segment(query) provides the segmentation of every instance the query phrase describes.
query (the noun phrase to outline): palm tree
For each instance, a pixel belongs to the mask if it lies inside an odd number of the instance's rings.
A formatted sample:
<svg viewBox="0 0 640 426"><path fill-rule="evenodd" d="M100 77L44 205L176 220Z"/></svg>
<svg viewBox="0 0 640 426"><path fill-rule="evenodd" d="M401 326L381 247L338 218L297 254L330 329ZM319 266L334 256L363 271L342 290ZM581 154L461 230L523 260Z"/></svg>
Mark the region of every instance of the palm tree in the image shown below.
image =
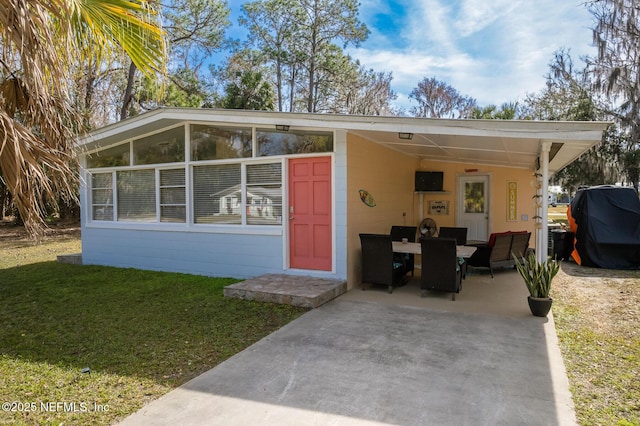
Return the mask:
<svg viewBox="0 0 640 426"><path fill-rule="evenodd" d="M35 237L43 228L45 205L60 199L75 198L75 157L73 149L74 139L81 130L81 118L73 109L69 97L68 82L71 68L80 60L91 60L99 64L102 58L117 52L125 52L143 73L150 77L164 69L165 55L165 44L153 0L0 0L0 110L0 175L12 196L28 231Z"/></svg>

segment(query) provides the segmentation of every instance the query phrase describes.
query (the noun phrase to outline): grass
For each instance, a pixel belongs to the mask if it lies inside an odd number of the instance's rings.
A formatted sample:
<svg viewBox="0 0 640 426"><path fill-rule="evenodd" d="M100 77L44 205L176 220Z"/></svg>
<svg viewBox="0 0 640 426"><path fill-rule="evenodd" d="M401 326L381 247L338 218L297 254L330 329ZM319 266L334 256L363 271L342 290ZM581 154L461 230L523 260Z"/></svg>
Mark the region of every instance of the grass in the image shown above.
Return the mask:
<svg viewBox="0 0 640 426"><path fill-rule="evenodd" d="M81 252L77 236L60 236L36 246L21 238L0 238L0 378L0 402L16 402L8 412L4 406L0 414L0 424L111 424L140 409L143 405L216 365L304 313L304 309L293 307L222 298L223 287L238 280L94 266L60 264L54 261L56 255Z"/></svg>
<svg viewBox="0 0 640 426"><path fill-rule="evenodd" d="M553 312L558 336L569 379L578 421L582 425L599 425L640 426L640 271L623 271L581 267L572 262L564 261L560 272L554 281L551 295L554 299ZM567 224L566 205L549 208L549 219L556 223Z"/></svg>
<svg viewBox="0 0 640 426"><path fill-rule="evenodd" d="M38 403L37 410L30 412L0 412L0 424L110 424L137 410L143 405L208 369L301 314L303 310L289 307L222 299L222 287L231 281L183 275L98 267L64 265L53 262L55 255L82 251L76 234L62 233L35 247L23 238L0 229L0 394L0 402ZM554 281L551 294L554 299L553 314L579 423L583 425L640 425L640 271L616 271L582 267L564 261L561 270ZM87 407L87 412L74 413L60 412L66 407L45 404L57 402L78 404L66 409ZM44 412L42 404L59 411ZM81 373L88 366L92 373Z"/></svg>
<svg viewBox="0 0 640 426"><path fill-rule="evenodd" d="M640 271L617 271L583 267L564 261L560 272L554 281L551 295L554 299L553 312L562 355L566 366L578 422L582 425L640 425Z"/></svg>

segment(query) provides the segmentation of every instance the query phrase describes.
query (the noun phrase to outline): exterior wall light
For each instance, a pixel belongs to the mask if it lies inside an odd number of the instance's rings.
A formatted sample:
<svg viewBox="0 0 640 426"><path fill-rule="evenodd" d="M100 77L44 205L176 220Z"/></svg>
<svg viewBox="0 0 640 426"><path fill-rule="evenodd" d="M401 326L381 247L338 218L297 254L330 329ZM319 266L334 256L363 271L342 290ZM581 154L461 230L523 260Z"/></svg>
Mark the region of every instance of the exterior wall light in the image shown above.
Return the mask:
<svg viewBox="0 0 640 426"><path fill-rule="evenodd" d="M289 131L290 126L288 125L276 124L275 126L276 130L283 131Z"/></svg>
<svg viewBox="0 0 640 426"><path fill-rule="evenodd" d="M407 140L411 140L413 137L414 136L413 133L403 132L399 132L398 135L399 138L402 139Z"/></svg>

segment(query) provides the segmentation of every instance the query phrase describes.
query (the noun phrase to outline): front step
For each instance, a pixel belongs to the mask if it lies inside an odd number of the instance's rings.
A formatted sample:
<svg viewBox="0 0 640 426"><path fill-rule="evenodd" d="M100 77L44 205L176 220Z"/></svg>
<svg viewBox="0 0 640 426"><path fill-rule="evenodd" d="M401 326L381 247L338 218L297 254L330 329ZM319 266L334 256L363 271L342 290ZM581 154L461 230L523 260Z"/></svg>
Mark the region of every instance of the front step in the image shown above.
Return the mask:
<svg viewBox="0 0 640 426"><path fill-rule="evenodd" d="M347 285L345 281L333 280L304 276L277 274L268 274L248 279L235 284L230 285L224 288L224 297L291 305L308 308L315 308L339 296L347 291Z"/></svg>

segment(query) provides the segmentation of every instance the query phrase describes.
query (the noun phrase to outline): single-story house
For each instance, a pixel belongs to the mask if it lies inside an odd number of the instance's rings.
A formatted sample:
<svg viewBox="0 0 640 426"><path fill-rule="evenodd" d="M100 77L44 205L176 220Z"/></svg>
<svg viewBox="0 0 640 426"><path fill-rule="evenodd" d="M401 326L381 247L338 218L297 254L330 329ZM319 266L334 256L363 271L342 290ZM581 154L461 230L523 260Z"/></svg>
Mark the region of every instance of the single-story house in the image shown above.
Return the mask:
<svg viewBox="0 0 640 426"><path fill-rule="evenodd" d="M162 108L98 129L78 141L81 159L82 263L243 278L270 273L306 275L346 280L350 289L360 284L360 233L388 233L392 225L416 225L429 216L440 226L468 226L470 240L487 240L491 232L528 230L533 233L531 244L540 256L547 256L547 186L549 177L598 142L608 123L431 119L207 109ZM416 172L435 171L442 181L437 191L416 191Z"/></svg>

